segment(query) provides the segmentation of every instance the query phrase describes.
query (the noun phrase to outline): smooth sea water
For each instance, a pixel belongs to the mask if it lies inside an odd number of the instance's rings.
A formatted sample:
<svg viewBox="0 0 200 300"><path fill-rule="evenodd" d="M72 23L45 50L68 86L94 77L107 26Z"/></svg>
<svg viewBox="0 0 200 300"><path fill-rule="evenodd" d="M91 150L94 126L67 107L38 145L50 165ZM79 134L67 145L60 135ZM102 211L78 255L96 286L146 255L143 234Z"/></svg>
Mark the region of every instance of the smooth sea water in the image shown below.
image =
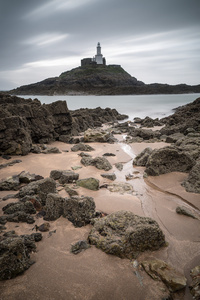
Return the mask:
<svg viewBox="0 0 200 300"><path fill-rule="evenodd" d="M118 112L122 114L126 114L129 116L129 120L133 120L134 117L138 117L143 118L147 116L154 118L161 118L169 115L173 113L173 109L191 102L200 97L200 93L195 93L191 94L183 94L161 95L137 95L103 96L84 95L74 96L69 95L61 96L34 96L30 95L22 97L27 98L35 98L39 99L43 103L48 104L54 102L58 100L66 100L69 110L75 110L81 108L94 108L99 107L104 108L108 107L111 108L115 108Z"/></svg>

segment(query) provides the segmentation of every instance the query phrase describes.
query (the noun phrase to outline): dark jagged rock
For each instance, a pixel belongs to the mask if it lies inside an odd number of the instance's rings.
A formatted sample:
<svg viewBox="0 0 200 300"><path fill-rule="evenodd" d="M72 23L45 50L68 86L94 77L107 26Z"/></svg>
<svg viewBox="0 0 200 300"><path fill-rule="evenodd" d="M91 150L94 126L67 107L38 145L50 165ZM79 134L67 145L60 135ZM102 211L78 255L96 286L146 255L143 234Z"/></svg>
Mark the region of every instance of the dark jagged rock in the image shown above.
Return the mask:
<svg viewBox="0 0 200 300"><path fill-rule="evenodd" d="M0 190L18 190L19 188L20 183L18 174L13 176L9 177L5 179L2 179L0 182Z"/></svg>
<svg viewBox="0 0 200 300"><path fill-rule="evenodd" d="M45 220L50 221L58 219L59 217L63 215L63 203L64 199L60 196L58 194L54 194L52 193L47 195L46 204L45 208L46 214L44 218Z"/></svg>
<svg viewBox="0 0 200 300"><path fill-rule="evenodd" d="M12 161L5 164L0 164L0 169L5 168L9 166L13 166L14 164L22 162L21 160L12 160Z"/></svg>
<svg viewBox="0 0 200 300"><path fill-rule="evenodd" d="M86 224L90 223L91 219L95 217L95 203L92 197L82 197L80 198L75 196L70 198L65 198L63 205L63 216L67 218L70 222L72 222L74 226L79 227L85 226Z"/></svg>
<svg viewBox="0 0 200 300"><path fill-rule="evenodd" d="M113 173L104 173L106 174L102 174L100 175L104 178L106 178L113 181L116 179L116 175Z"/></svg>
<svg viewBox="0 0 200 300"><path fill-rule="evenodd" d="M102 250L108 254L112 254L121 257L131 258L135 258L142 252L146 250L157 250L161 247L165 245L165 238L163 233L159 227L156 221L150 218L142 217L135 215L131 212L124 211L120 211L111 214L103 218L94 220L94 226L88 236L89 242Z"/></svg>
<svg viewBox="0 0 200 300"><path fill-rule="evenodd" d="M154 176L171 172L175 171L180 172L188 172L191 170L195 163L193 159L188 155L184 153L177 150L176 148L172 147L164 147L164 148L153 150L151 154L149 156L146 165L145 173L146 171L147 175Z"/></svg>
<svg viewBox="0 0 200 300"><path fill-rule="evenodd" d="M41 226L36 226L36 230L38 230L42 232L46 232L49 231L50 227L50 223L46 222L40 225Z"/></svg>
<svg viewBox="0 0 200 300"><path fill-rule="evenodd" d="M26 171L22 171L18 176L19 176L19 179L20 183L28 183L39 180L44 179L44 177L40 175L32 174L30 174L30 173Z"/></svg>
<svg viewBox="0 0 200 300"><path fill-rule="evenodd" d="M188 177L182 184L185 188L187 192L200 193L200 161L196 163L191 170Z"/></svg>
<svg viewBox="0 0 200 300"><path fill-rule="evenodd" d="M86 156L82 157L81 162L84 166L88 166L90 165L94 166L99 169L107 171L109 171L111 168L112 170L112 166L109 162L105 157L97 157L95 158L85 157Z"/></svg>
<svg viewBox="0 0 200 300"><path fill-rule="evenodd" d="M131 127L130 129L129 127L129 135L132 137L138 137L144 139L142 140L158 139L160 138L161 134L159 131L154 131L150 129L146 129L138 128Z"/></svg>
<svg viewBox="0 0 200 300"><path fill-rule="evenodd" d="M112 135L110 131L102 129L88 129L88 130L84 132L84 142L96 142L109 143L113 143L117 141L117 139Z"/></svg>
<svg viewBox="0 0 200 300"><path fill-rule="evenodd" d="M37 195L39 197L40 201L41 204L44 205L46 204L46 199L48 194L51 193L55 193L56 191L56 183L53 179L49 178L44 178L46 179L38 180L39 181L29 183L27 186L22 187L20 191L19 192L19 197L22 198L28 195L31 196Z"/></svg>

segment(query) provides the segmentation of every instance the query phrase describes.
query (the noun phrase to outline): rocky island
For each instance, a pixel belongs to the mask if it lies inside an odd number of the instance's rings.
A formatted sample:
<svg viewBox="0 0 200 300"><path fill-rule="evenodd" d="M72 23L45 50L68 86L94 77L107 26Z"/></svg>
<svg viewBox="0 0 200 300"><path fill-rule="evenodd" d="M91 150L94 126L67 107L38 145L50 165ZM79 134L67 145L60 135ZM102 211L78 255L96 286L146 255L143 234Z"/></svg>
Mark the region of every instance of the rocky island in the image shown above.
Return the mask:
<svg viewBox="0 0 200 300"><path fill-rule="evenodd" d="M25 99L2 92L0 98L0 265L0 287L2 299L100 299L135 299L144 300L177 299L182 300L199 299L200 291L200 258L199 249L200 201L200 98L184 106L177 108L173 115L162 119L136 118L131 122L125 120L127 116L121 115L114 109L82 109L74 111L69 110L65 101L59 101L43 106L38 99Z"/></svg>

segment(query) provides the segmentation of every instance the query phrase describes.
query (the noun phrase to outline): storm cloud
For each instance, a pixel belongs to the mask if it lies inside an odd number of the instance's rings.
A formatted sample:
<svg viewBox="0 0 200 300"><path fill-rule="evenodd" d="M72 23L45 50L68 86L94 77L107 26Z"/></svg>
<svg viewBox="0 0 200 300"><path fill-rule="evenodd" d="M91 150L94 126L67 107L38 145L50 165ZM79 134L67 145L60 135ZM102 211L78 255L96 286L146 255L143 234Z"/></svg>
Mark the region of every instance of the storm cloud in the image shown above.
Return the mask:
<svg viewBox="0 0 200 300"><path fill-rule="evenodd" d="M200 1L195 0L73 0L0 0L0 33L1 37L0 52L0 89L2 90L14 88L18 86L39 81L46 78L57 76L62 72L69 70L80 65L80 60L85 57L91 57L95 55L97 42L101 43L103 54L106 58L107 64L120 64L126 71L139 80L149 83L156 82L174 84L182 83L193 84L199 84L200 72Z"/></svg>

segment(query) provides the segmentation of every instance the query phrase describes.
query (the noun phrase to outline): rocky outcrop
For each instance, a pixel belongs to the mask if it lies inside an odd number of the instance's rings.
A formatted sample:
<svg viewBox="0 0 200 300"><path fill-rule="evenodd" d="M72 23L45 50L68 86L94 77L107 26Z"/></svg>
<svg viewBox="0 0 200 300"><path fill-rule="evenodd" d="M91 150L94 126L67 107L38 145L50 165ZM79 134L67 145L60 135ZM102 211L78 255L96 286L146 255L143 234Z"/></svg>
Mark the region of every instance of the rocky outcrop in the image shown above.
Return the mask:
<svg viewBox="0 0 200 300"><path fill-rule="evenodd" d="M165 245L165 238L163 233L159 227L156 221L150 218L142 217L135 215L131 212L123 211L118 211L120 212L113 213L103 218L94 220L94 226L89 234L88 238L90 243L94 245L108 254L112 254L121 257L131 258L135 258L142 252L146 250L157 250L161 247Z"/></svg>
<svg viewBox="0 0 200 300"><path fill-rule="evenodd" d="M94 142L111 143L115 143L113 142L117 141L114 137L110 132L111 131L100 129L88 129L88 130L84 132L84 142Z"/></svg>
<svg viewBox="0 0 200 300"><path fill-rule="evenodd" d="M140 166L146 166L148 159L153 150L150 148L148 147L146 148L134 158L133 163L133 165Z"/></svg>
<svg viewBox="0 0 200 300"><path fill-rule="evenodd" d="M188 177L182 184L185 188L187 192L200 193L200 161L196 163L191 170Z"/></svg>
<svg viewBox="0 0 200 300"><path fill-rule="evenodd" d="M148 261L144 261L143 260L142 265L147 273L154 279L157 280L161 279L164 282L171 292L175 292L182 289L186 287L186 279L184 275L176 271L173 267L168 265L168 264L161 260L150 260Z"/></svg>
<svg viewBox="0 0 200 300"><path fill-rule="evenodd" d="M172 147L164 147L164 148L153 150L152 152L149 156L146 165L145 173L146 171L147 175L154 176L171 172L175 171L182 172L188 172L191 170L195 163L193 159L188 155L184 153L177 150L176 148Z"/></svg>

